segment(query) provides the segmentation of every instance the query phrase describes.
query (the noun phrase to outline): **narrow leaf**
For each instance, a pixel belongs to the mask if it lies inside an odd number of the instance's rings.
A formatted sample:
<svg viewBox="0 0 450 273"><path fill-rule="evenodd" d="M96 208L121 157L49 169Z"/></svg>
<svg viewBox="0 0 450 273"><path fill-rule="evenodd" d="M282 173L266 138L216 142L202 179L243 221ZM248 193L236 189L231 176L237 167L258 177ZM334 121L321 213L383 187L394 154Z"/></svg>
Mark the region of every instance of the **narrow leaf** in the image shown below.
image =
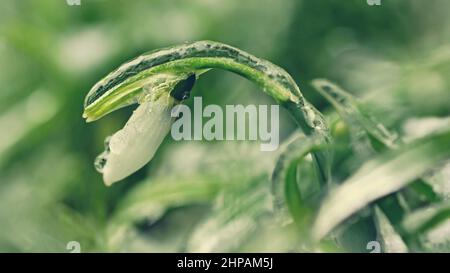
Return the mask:
<svg viewBox="0 0 450 273"><path fill-rule="evenodd" d="M274 204L275 210L279 212L282 216L287 214L287 210L301 228L305 228L308 222L311 221L312 212L310 208L306 205L305 201L307 193L301 192L297 183L297 177L301 177L299 183L306 183L303 176L297 176L298 165L303 163L305 159L311 152L316 151L326 146L326 142L321 136L315 135L308 137L301 135L288 144L283 152L278 159L272 175L272 195L274 199ZM320 189L320 181L317 180L320 174L313 178L317 181L311 183L316 185L316 189Z"/></svg>
<svg viewBox="0 0 450 273"><path fill-rule="evenodd" d="M390 151L363 165L357 173L352 176L326 198L318 214L314 226L313 231L315 239L321 239L331 231L338 224L357 211L372 202L384 196L397 191L415 180L431 168L439 164L450 156L450 129L411 143L398 150Z"/></svg>
<svg viewBox="0 0 450 273"><path fill-rule="evenodd" d="M408 252L408 248L401 237L396 231L389 221L389 220L383 212L377 205L374 209L375 213L375 220L379 237L382 242L384 252L391 253L403 253Z"/></svg>

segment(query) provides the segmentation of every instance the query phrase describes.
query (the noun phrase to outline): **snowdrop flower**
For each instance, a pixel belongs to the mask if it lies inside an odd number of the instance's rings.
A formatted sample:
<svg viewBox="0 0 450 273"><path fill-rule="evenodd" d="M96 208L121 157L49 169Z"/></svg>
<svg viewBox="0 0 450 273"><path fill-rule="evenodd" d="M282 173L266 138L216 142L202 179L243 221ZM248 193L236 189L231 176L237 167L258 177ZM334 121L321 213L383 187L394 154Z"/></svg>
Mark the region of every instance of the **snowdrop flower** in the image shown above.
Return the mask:
<svg viewBox="0 0 450 273"><path fill-rule="evenodd" d="M168 74L164 74L153 77L151 81L146 81L142 89L142 94L135 99L140 104L133 113L123 128L106 139L105 144L105 151L96 158L95 165L96 169L103 174L104 183L108 186L127 177L141 168L151 160L160 145L169 131L174 120L171 116L172 108L189 96L189 93L195 81L195 74L181 77ZM88 121L95 119L86 114L84 114Z"/></svg>
<svg viewBox="0 0 450 273"><path fill-rule="evenodd" d="M300 90L293 79L286 71L270 62L252 55L237 48L225 44L212 41L199 41L161 49L140 56L124 64L94 85L86 97L83 116L87 122L94 121L122 107L136 103L140 104L123 129L115 133L106 143L106 151L96 160L96 167L103 175L105 183L109 185L126 177L140 168L150 160L168 132L173 121L170 116L171 109L188 97L194 83L199 75L211 69L222 69L238 74L258 85L262 91L269 95L277 102L289 111L302 129L308 134L316 133L327 138L328 130L321 114L304 99ZM329 154L325 152L316 152L324 154L316 158L324 167ZM326 177L325 170L321 177Z"/></svg>
<svg viewBox="0 0 450 273"><path fill-rule="evenodd" d="M103 178L106 185L110 185L115 182L121 180L139 169L149 162L162 142L164 138L169 131L172 123L172 119L170 115L171 98L168 96L155 101L147 101L143 103L135 110L123 129L119 130L108 139L106 145L106 150L97 158L95 163L97 170L103 173Z"/></svg>

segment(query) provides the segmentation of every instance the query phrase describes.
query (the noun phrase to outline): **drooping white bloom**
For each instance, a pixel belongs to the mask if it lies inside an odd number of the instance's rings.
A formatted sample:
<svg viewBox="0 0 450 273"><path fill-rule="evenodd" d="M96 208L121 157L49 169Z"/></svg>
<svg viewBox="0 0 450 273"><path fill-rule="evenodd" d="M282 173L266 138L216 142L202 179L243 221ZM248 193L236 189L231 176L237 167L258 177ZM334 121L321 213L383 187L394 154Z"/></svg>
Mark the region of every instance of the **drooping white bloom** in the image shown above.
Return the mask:
<svg viewBox="0 0 450 273"><path fill-rule="evenodd" d="M173 100L168 94L156 100L151 100L144 102L135 110L123 129L119 130L107 140L105 152L100 155L96 161L97 170L103 173L104 183L108 186L128 176L138 170L151 160L158 148L169 131L173 122L173 119L170 114Z"/></svg>

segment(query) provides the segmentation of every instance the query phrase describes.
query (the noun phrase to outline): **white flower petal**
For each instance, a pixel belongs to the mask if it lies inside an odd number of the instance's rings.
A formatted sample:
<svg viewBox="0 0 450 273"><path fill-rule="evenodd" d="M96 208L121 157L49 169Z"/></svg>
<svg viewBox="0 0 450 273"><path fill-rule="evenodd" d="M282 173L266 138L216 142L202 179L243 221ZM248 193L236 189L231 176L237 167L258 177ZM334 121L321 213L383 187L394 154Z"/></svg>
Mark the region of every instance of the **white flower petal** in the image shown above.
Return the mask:
<svg viewBox="0 0 450 273"><path fill-rule="evenodd" d="M128 176L138 170L151 160L158 148L169 131L174 119L170 115L172 103L168 103L169 98L164 97L154 101L148 101L143 103L135 110L125 126L111 137L107 149L97 160L97 166L101 166L99 170L103 173L103 178L106 185L110 185Z"/></svg>

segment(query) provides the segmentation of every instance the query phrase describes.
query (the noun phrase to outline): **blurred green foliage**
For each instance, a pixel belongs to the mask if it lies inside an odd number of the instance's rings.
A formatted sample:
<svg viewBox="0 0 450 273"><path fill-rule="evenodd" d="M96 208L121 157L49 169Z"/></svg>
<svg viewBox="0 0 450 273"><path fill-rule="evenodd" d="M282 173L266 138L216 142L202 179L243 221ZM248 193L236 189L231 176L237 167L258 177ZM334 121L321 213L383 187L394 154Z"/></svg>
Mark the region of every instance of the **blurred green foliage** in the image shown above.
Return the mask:
<svg viewBox="0 0 450 273"><path fill-rule="evenodd" d="M285 68L295 79L306 97L320 110L327 114L337 139L347 144L344 127L337 122L330 106L309 83L315 78L330 78L355 94L387 127L411 139L425 132L431 123L420 123L424 117L436 119L450 115L450 2L446 0L382 1L382 6L370 6L363 0L253 0L243 1L193 0L132 0L81 0L81 6L69 6L64 0L5 0L0 3L0 250L4 252L67 252L66 245L69 241L80 241L82 251L311 251L298 248L295 225L279 225L272 214L268 179L277 154L260 153L252 143L193 143L175 142L167 138L150 165L123 181L107 189L93 166L94 157L102 150L104 138L123 126L133 109L118 111L93 124L86 124L81 117L84 96L94 83L122 63L146 51L187 41L210 39L233 45ZM202 78L195 86L193 95L202 96L205 104L272 104L270 98L256 91L256 87L235 75L217 71ZM349 228L354 240L342 236L341 249L324 243L321 251L367 251L364 243L375 238L375 231L363 221L349 220L358 223ZM333 173L334 180L343 181L362 165L347 147L337 151ZM433 176L445 199L449 196L450 175L448 169ZM286 139L296 127L287 114L282 112L280 126L282 139ZM438 247L426 245L432 251L449 251L448 228L447 237L437 234Z"/></svg>

